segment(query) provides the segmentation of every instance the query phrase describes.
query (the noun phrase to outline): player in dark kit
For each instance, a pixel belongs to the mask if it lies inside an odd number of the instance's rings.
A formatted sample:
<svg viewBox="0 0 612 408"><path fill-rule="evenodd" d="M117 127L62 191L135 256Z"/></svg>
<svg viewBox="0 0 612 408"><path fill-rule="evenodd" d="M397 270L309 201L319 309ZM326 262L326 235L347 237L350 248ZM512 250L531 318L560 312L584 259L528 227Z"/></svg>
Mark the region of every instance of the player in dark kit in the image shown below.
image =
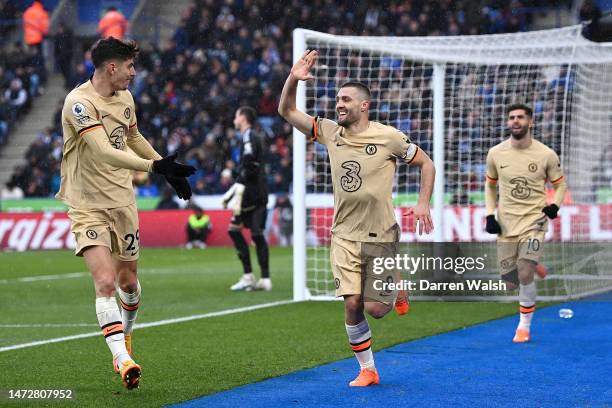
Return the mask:
<svg viewBox="0 0 612 408"><path fill-rule="evenodd" d="M269 275L269 249L264 235L267 213L268 194L263 166L263 138L255 132L252 127L256 119L256 111L251 107L245 106L237 109L234 120L234 126L239 131L242 138L242 144L240 152L240 162L238 176L236 182L224 196L223 205L225 209L230 201L234 199L233 210L233 215L228 231L243 267L243 276L237 283L231 286L231 291L252 290L271 290L272 284ZM243 227L249 228L256 247L257 257L261 272L261 277L257 282L253 276L248 245L242 233Z"/></svg>

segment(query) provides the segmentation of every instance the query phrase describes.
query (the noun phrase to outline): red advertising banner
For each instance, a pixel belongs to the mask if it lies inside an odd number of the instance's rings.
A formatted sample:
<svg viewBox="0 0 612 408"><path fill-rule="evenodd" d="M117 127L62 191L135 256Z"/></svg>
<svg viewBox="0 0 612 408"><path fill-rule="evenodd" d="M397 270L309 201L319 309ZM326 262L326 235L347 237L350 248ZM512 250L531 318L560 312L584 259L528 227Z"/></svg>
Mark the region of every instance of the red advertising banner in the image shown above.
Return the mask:
<svg viewBox="0 0 612 408"><path fill-rule="evenodd" d="M0 213L0 249L20 251L42 249L75 249L74 235L70 232L70 221L66 213L50 212L48 213ZM141 243L142 247L172 247L181 246L186 243L186 227L188 218L193 212L189 210L165 210L161 211L139 211L140 234ZM231 216L231 211L227 210L206 211L210 218L213 228L208 238L207 244L214 246L231 246L232 242L229 237L227 231ZM271 245L275 245L278 241L273 231L278 228L270 228L271 232L268 236ZM245 237L249 240L251 235L245 229Z"/></svg>
<svg viewBox="0 0 612 408"><path fill-rule="evenodd" d="M546 239L557 241L612 241L612 204L601 204L599 205L566 205L561 208L557 218L550 223ZM449 206L444 209L444 224L442 233L444 242L479 242L494 241L496 236L489 234L484 230L486 214L483 206ZM307 242L312 246L329 244L330 232L333 221L333 208L311 208L309 212L310 228L307 234ZM414 219L410 216L401 216L407 208L396 208L396 217L399 221L402 231L401 242L433 241L433 234L419 236L413 232Z"/></svg>
<svg viewBox="0 0 612 408"><path fill-rule="evenodd" d="M70 221L65 213L0 213L0 249L20 251L42 249L63 249L75 247L74 237L70 232ZM567 205L561 208L558 218L553 221L547 235L547 240L564 241L612 241L612 203L599 205ZM173 247L185 245L186 240L186 226L188 217L192 212L188 210L166 210L162 211L143 211L139 212L141 245L145 247ZM488 234L484 231L485 208L478 206L456 206L444 208L444 241L482 242L495 240L495 236ZM307 243L312 246L328 244L330 231L333 220L333 208L315 208L309 210L310 228L307 232ZM232 213L228 210L207 211L213 226L207 242L209 246L230 246L233 244L226 233ZM433 236L419 236L410 231L411 217L401 217L406 208L398 208L396 214L401 223L403 242L424 241L431 241ZM274 210L269 218L267 238L272 246L278 244L278 214ZM247 230L245 236L250 239Z"/></svg>

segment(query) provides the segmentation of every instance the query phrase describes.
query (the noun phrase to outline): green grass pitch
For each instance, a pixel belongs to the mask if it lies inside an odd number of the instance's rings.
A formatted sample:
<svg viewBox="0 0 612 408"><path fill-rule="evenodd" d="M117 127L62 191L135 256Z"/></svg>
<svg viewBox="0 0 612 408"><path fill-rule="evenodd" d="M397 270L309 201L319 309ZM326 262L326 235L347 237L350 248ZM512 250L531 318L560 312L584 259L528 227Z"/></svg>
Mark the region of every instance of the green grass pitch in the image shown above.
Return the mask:
<svg viewBox="0 0 612 408"><path fill-rule="evenodd" d="M134 358L144 367L140 389L128 391L121 386L119 376L112 371L110 354L101 335L0 353L0 389L75 389L76 406L158 406L182 401L351 356L343 323L343 308L341 302L304 302L156 327L137 329L134 334ZM23 343L98 331L95 314L93 285L82 260L68 251L0 253L0 348ZM139 268L143 294L138 323L145 323L289 299L292 292L291 249L271 248L271 266L274 288L271 292L232 293L227 288L240 277L240 265L231 248L210 248L205 250L161 249L143 249ZM516 312L516 304L452 302L416 302L407 316L399 317L392 313L380 321L371 319L375 351L399 343L502 317ZM68 276L47 280L24 281L19 278L64 274ZM57 406L61 404L38 402L35 406ZM39 327L9 327L9 325L48 325Z"/></svg>

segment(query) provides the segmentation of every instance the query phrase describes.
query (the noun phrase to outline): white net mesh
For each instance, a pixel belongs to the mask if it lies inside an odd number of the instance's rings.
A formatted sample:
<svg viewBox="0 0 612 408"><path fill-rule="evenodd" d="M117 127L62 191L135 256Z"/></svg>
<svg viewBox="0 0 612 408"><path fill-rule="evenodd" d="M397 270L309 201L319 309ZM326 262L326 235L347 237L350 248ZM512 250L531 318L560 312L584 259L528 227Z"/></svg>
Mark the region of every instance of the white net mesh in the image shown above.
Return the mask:
<svg viewBox="0 0 612 408"><path fill-rule="evenodd" d="M522 102L534 107L535 137L556 151L561 158L570 191L560 217L551 229L544 262L551 272L549 278L538 283L539 295L545 299L576 297L611 288L612 251L599 251L602 245L612 240L612 140L610 133L612 106L612 48L585 40L581 35L581 26L575 26L562 29L504 35L448 37L341 37L305 31L306 48L319 50L319 59L314 71L315 79L306 85L306 110L313 115L335 119L335 95L340 84L349 80L362 81L370 87L373 95L370 119L395 126L406 134L433 158L433 64L444 64L444 174L436 174L444 179L444 207L442 240L476 242L491 241L492 237L483 232L485 160L488 149L506 138L506 108L510 103ZM335 288L329 263L329 242L333 213L332 185L326 148L318 144L308 144L306 154L307 259L306 268L306 284L311 296L333 296ZM419 182L418 169L400 165L396 180L396 207L409 206L416 202ZM590 267L572 266L576 253L561 242L588 242L601 241L588 247L594 250ZM404 243L420 239L406 232L401 236ZM491 277L497 276L497 271L490 270Z"/></svg>

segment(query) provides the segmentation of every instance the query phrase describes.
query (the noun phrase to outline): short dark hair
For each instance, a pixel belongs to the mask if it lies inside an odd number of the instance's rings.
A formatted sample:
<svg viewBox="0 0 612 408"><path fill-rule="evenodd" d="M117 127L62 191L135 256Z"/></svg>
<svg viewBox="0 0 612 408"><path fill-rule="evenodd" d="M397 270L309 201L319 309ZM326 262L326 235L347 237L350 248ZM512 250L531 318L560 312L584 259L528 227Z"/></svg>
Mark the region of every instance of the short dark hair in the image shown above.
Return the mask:
<svg viewBox="0 0 612 408"><path fill-rule="evenodd" d="M256 111L253 107L249 106L242 106L238 108L238 114L241 115L245 116L245 117L247 121L250 125L253 125L257 119L257 115Z"/></svg>
<svg viewBox="0 0 612 408"><path fill-rule="evenodd" d="M131 58L136 58L139 52L139 48L135 42L120 40L111 36L107 38L99 40L92 46L91 52L92 62L96 68L101 68L108 60L117 59L123 61L127 60Z"/></svg>
<svg viewBox="0 0 612 408"><path fill-rule="evenodd" d="M370 90L368 86L361 82L355 81L350 81L341 85L340 89L344 88L349 87L357 88L360 91L365 95L367 100L371 100L371 94Z"/></svg>
<svg viewBox="0 0 612 408"><path fill-rule="evenodd" d="M514 103L509 106L507 111L508 115L511 111L516 110L524 110L527 116L531 118L533 117L533 112L532 108L525 104L521 103Z"/></svg>

